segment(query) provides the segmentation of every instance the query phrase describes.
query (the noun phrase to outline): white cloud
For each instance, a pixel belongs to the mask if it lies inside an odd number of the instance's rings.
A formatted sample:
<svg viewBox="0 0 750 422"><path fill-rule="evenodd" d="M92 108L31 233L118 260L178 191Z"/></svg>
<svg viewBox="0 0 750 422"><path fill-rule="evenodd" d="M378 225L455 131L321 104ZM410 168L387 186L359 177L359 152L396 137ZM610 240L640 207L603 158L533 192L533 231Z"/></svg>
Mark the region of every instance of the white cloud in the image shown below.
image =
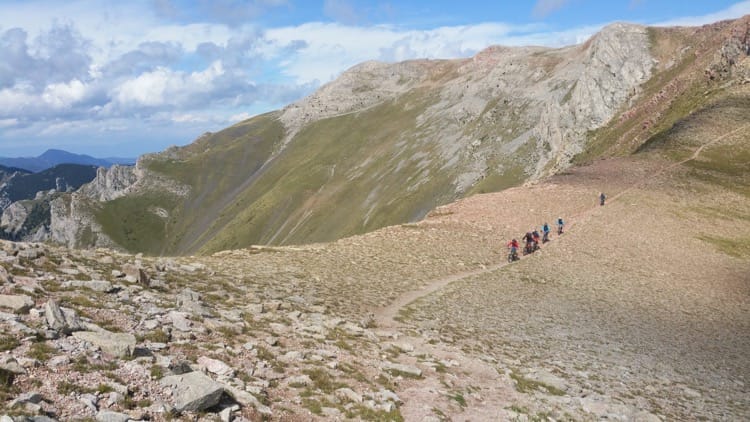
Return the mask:
<svg viewBox="0 0 750 422"><path fill-rule="evenodd" d="M246 120L252 117L251 113L243 112L241 113L235 114L231 116L227 119L231 122L237 122L241 121Z"/></svg>
<svg viewBox="0 0 750 422"><path fill-rule="evenodd" d="M367 60L378 60L392 62L420 58L438 59L468 57L491 45L533 45L556 46L570 45L584 41L604 25L596 25L555 32L545 31L541 25L511 25L500 23L483 23L472 25L442 27L430 30L406 30L390 26L356 27L333 23L308 23L301 26L272 29L265 33L266 45L261 49L267 57L274 57L282 47L296 40L304 41L304 47L297 50L294 55L284 57L280 70L300 84L313 81L328 82L349 67Z"/></svg>
<svg viewBox="0 0 750 422"><path fill-rule="evenodd" d="M213 62L205 71L188 73L177 71L162 67L150 72L146 72L133 79L129 79L116 88L113 97L118 104L128 107L157 107L167 105L178 106L182 103L189 103L191 96L198 94L210 94L215 80L225 73L221 61Z"/></svg>
<svg viewBox="0 0 750 422"><path fill-rule="evenodd" d="M41 96L42 100L47 104L54 108L62 108L69 107L75 103L82 100L85 96L87 92L87 87L80 81L75 79L67 83L51 84L47 86Z"/></svg>

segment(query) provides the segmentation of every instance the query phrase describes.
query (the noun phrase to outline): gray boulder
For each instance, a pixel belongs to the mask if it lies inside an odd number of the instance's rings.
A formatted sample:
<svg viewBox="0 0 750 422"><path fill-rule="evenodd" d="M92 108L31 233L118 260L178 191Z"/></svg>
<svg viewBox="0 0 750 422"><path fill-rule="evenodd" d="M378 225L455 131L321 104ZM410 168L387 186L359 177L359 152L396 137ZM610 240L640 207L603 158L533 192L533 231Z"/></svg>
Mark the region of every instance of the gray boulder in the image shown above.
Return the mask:
<svg viewBox="0 0 750 422"><path fill-rule="evenodd" d="M101 331L82 331L74 332L73 336L81 340L86 341L99 347L105 353L121 358L131 356L135 348L136 340L132 334L126 333L116 333L103 330Z"/></svg>
<svg viewBox="0 0 750 422"><path fill-rule="evenodd" d="M105 293L109 293L115 290L110 282L103 280L72 280L65 282L62 286L66 288L84 288L98 292Z"/></svg>
<svg viewBox="0 0 750 422"><path fill-rule="evenodd" d="M134 264L127 263L122 266L122 271L128 279L138 283L145 286L148 286L150 282L150 278L143 268L139 266Z"/></svg>
<svg viewBox="0 0 750 422"><path fill-rule="evenodd" d="M83 324L73 310L61 308L55 300L49 300L45 306L45 316L48 326L53 330L59 331L68 334L75 331L79 331L83 329Z"/></svg>
<svg viewBox="0 0 750 422"><path fill-rule="evenodd" d="M179 412L190 411L201 411L216 405L219 401L224 391L223 385L213 380L201 372L190 372L185 374L169 376L162 378L160 382L162 386L171 388L174 400L175 410Z"/></svg>

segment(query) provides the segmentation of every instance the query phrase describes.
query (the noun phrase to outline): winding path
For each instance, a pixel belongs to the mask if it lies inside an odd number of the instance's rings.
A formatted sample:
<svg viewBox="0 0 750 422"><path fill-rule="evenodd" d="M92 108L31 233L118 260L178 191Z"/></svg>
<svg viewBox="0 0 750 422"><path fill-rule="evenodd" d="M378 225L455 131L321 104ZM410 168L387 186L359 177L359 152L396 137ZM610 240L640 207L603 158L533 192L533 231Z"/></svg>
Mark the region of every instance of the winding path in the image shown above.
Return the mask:
<svg viewBox="0 0 750 422"><path fill-rule="evenodd" d="M475 270L458 273L434 280L421 289L405 292L398 297L388 306L378 309L374 313L375 321L380 328L394 328L402 325L394 319L402 308L419 299L435 292L456 281L478 275L494 272L510 264L506 261L497 264ZM624 194L644 185L653 179L677 167L697 158L706 147L711 146L741 131L750 130L750 122L724 134L700 146L690 157L667 166L659 171L626 188L609 198L609 202L615 201ZM577 222L601 207L598 204L571 217L567 226L569 230ZM526 258L518 256L522 259Z"/></svg>

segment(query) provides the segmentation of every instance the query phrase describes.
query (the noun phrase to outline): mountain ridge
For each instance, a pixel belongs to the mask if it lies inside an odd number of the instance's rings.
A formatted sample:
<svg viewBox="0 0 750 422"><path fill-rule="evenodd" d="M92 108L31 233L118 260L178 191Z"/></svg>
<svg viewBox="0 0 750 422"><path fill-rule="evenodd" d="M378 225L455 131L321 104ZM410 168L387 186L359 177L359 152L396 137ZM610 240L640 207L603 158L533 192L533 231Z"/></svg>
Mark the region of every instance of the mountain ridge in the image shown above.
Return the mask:
<svg viewBox="0 0 750 422"><path fill-rule="evenodd" d="M0 165L19 168L32 172L39 172L56 166L60 164L73 164L92 165L104 167L110 167L115 164L125 165L134 163L135 159L114 157L106 158L97 158L84 154L77 154L59 149L49 149L35 157L0 157Z"/></svg>

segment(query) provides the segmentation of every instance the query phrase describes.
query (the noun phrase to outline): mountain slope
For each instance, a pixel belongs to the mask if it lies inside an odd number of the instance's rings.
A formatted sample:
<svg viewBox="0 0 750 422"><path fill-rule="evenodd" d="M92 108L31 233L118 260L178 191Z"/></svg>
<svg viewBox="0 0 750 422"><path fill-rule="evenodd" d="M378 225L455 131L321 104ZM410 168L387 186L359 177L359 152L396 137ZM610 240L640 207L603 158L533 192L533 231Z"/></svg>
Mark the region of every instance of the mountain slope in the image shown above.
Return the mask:
<svg viewBox="0 0 750 422"><path fill-rule="evenodd" d="M741 81L748 18L699 28L650 28L621 24L611 25L582 45L560 49L492 47L466 60L428 60L389 64L370 62L356 66L309 97L278 112L262 115L215 134L206 134L190 146L142 157L135 170L139 175L125 195L104 203L81 198L73 208L93 222L101 244L115 243L129 250L158 254L208 252L257 244L286 244L328 241L389 225L418 220L435 207L470 194L500 190L567 169L574 157L581 164L597 157L631 153L649 137L670 127L675 121L731 89L730 83ZM70 235L68 245L88 244ZM713 80L705 69L716 69ZM65 214L66 221L82 220Z"/></svg>

